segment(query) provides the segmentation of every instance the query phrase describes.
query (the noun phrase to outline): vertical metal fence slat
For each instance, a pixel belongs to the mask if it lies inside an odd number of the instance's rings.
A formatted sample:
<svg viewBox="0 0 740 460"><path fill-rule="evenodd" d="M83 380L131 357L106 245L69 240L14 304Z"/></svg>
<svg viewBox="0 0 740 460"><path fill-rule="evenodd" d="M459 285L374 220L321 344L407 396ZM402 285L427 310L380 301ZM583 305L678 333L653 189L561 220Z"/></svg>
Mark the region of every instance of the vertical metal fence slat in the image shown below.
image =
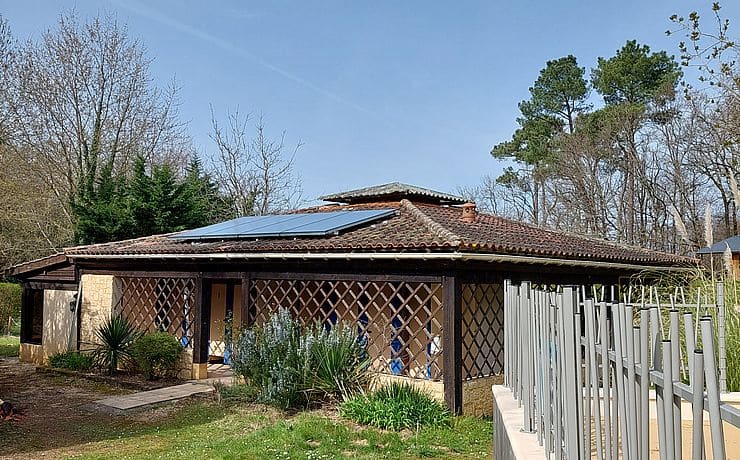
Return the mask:
<svg viewBox="0 0 740 460"><path fill-rule="evenodd" d="M623 454L629 452L630 439L627 430L628 421L627 418L627 407L628 399L625 394L624 363L624 354L623 350L624 336L624 318L621 312L624 308L624 304L612 304L612 316L614 319L614 340L615 362L615 385L617 404L617 414L620 431L617 436L622 440L616 444L620 444Z"/></svg>
<svg viewBox="0 0 740 460"><path fill-rule="evenodd" d="M641 431L640 456L641 460L648 460L650 443L649 434L649 390L650 386L649 373L650 366L649 363L649 310L643 307L640 311L640 378L640 409Z"/></svg>
<svg viewBox="0 0 740 460"><path fill-rule="evenodd" d="M691 383L692 387L692 456L692 460L705 460L705 455L704 438L703 434L704 394L704 373L703 354L702 350L695 349L693 350Z"/></svg>
<svg viewBox="0 0 740 460"><path fill-rule="evenodd" d="M680 351L679 328L679 311L673 308L669 313L669 320L671 347L671 360L672 378L671 387L676 382L680 381ZM673 408L673 428L674 450L676 460L681 460L682 456L682 451L681 447L682 443L681 422L681 399L679 395L673 395L671 401Z"/></svg>
<svg viewBox="0 0 740 460"><path fill-rule="evenodd" d="M637 458L638 453L637 426L636 390L635 365L635 336L633 322L633 308L629 305L625 305L625 322L624 327L627 339L626 346L627 368L627 375L625 384L627 396L627 415L629 442L629 452L630 458Z"/></svg>
<svg viewBox="0 0 740 460"><path fill-rule="evenodd" d="M586 300L585 308L588 351L592 387L591 391L594 410L594 424L596 436L596 442L597 456L598 460L605 460L605 455L602 443L602 432L601 411L599 393L599 379L597 367L595 329L595 309L593 300Z"/></svg>
<svg viewBox="0 0 740 460"><path fill-rule="evenodd" d="M603 300L599 305L599 331L600 329L599 341L601 352L602 380L602 389L604 405L604 420L605 442L605 457L612 457L612 428L610 380L610 365L608 355L608 338L606 304Z"/></svg>
<svg viewBox="0 0 740 460"><path fill-rule="evenodd" d="M715 354L711 317L705 316L700 319L702 335L702 341L705 357L704 364L706 389L707 393L713 458L715 460L721 460L725 459L724 439L723 427L719 409L719 389L717 373L717 368L715 362Z"/></svg>
<svg viewBox="0 0 740 460"><path fill-rule="evenodd" d="M673 422L674 415L673 402L673 362L671 358L671 340L663 340L662 345L663 387L663 393L662 408L664 415L665 449L667 459L675 459L676 457L674 438L675 435L674 430L675 426Z"/></svg>
<svg viewBox="0 0 740 460"><path fill-rule="evenodd" d="M724 282L716 282L717 314L717 325L718 347L719 369L719 391L723 393L727 392L727 387L726 380L727 376L726 357L726 324L725 307Z"/></svg>

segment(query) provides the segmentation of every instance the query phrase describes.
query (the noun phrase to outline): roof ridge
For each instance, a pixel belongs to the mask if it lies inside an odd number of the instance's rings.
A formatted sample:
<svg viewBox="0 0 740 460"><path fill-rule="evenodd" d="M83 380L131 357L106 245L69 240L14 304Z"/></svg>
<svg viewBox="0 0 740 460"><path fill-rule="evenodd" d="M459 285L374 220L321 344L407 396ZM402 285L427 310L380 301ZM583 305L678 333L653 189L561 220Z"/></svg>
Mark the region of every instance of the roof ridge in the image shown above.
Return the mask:
<svg viewBox="0 0 740 460"><path fill-rule="evenodd" d="M402 199L400 202L401 208L407 211L418 221L428 228L433 233L444 241L454 246L459 246L462 240L459 236L428 216L410 201L407 199Z"/></svg>

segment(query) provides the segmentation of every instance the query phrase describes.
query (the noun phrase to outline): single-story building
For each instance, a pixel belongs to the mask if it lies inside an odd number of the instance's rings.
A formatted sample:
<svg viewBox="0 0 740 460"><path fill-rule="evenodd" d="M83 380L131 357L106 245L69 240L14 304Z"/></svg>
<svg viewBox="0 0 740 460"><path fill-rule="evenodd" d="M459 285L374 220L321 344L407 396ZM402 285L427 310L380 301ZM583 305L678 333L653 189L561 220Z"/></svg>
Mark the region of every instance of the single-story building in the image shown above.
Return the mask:
<svg viewBox="0 0 740 460"><path fill-rule="evenodd" d="M740 235L735 235L713 244L711 247L706 247L702 248L697 251L697 256L701 258L705 265L710 266L715 270L721 273L727 273L735 279L740 279ZM729 248L730 260L726 262L724 258ZM727 262L731 262L729 266Z"/></svg>
<svg viewBox="0 0 740 460"><path fill-rule="evenodd" d="M327 204L282 215L245 217L195 230L65 249L63 253L13 267L9 273L23 283L21 359L41 363L60 350L83 349L94 345L96 328L113 313L127 316L142 330L165 330L179 337L186 348L192 378L206 378L208 361L224 355L225 320L232 318L234 326L248 326L263 321L270 312L282 306L304 322L319 321L329 325L338 321L354 322L366 338L373 369L381 379L408 379L425 386L458 413L490 413L490 385L503 371L503 280L566 284L618 283L620 278L646 270L666 271L688 262L686 258L545 229L476 211L476 206L457 196L408 185L393 183L321 197Z"/></svg>

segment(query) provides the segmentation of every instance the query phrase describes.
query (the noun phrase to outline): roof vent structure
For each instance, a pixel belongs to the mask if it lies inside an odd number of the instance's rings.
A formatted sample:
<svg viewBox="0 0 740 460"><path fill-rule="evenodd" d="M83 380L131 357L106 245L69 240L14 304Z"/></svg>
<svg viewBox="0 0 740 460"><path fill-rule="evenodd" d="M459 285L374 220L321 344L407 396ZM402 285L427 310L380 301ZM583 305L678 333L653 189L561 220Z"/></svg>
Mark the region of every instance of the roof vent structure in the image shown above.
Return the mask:
<svg viewBox="0 0 740 460"><path fill-rule="evenodd" d="M477 217L477 213L476 204L471 202L467 202L462 205L462 215L461 220L467 223L474 223Z"/></svg>

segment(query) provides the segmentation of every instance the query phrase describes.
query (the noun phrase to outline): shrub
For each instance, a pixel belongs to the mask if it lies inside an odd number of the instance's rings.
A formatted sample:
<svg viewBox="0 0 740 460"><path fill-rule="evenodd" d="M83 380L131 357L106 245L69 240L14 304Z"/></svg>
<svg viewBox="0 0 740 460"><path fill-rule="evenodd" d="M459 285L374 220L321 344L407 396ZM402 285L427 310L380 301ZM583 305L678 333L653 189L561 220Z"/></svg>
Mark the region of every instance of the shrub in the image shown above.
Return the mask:
<svg viewBox="0 0 740 460"><path fill-rule="evenodd" d="M345 397L360 391L368 381L367 372L368 364L364 341L360 339L354 327L336 324L328 331L318 324L303 330L285 309L278 309L263 326L257 326L243 331L235 337L232 363L235 374L245 378L248 383L259 389L259 400L284 409L292 407L304 406L317 399Z"/></svg>
<svg viewBox="0 0 740 460"><path fill-rule="evenodd" d="M321 325L317 324L310 328L302 338L302 345L310 354L310 371L307 377L308 386L313 389L331 397L341 397L345 399L363 390L369 383L369 375L367 371L370 363L366 352L365 341L359 338L355 327L340 323L327 330Z"/></svg>
<svg viewBox="0 0 740 460"><path fill-rule="evenodd" d="M262 326L256 326L241 333L235 342L232 361L235 374L243 377L253 385L260 389L260 400L285 409L306 403L305 395L301 393L301 377L305 372L305 357L300 356L300 326L291 317L287 310L281 308Z"/></svg>
<svg viewBox="0 0 740 460"><path fill-rule="evenodd" d="M183 349L179 341L173 336L165 332L153 332L141 336L135 341L132 351L132 355L138 367L142 372L147 380L152 380L164 377L172 377L176 376L179 370L180 359Z"/></svg>
<svg viewBox="0 0 740 460"><path fill-rule="evenodd" d="M21 288L20 284L10 283L0 283L0 333L4 334L11 333L16 333L18 329L16 325L19 325L20 321L21 299ZM7 330L10 318L14 320L11 327L11 330Z"/></svg>
<svg viewBox="0 0 740 460"><path fill-rule="evenodd" d="M420 389L406 382L393 382L367 394L356 395L340 405L340 415L362 424L375 426L384 429L400 430L406 428L415 429L422 426L448 426L452 418L450 412L439 402Z"/></svg>
<svg viewBox="0 0 740 460"><path fill-rule="evenodd" d="M112 375L116 374L119 365L125 365L129 364L133 361L131 352L133 344L140 335L133 324L126 319L120 316L113 316L96 330L96 335L100 342L91 355L96 365L105 369Z"/></svg>
<svg viewBox="0 0 740 460"><path fill-rule="evenodd" d="M93 365L93 360L90 355L81 353L76 351L69 351L67 352L54 354L49 358L50 366L56 368L70 369L76 371L87 371L91 369Z"/></svg>

